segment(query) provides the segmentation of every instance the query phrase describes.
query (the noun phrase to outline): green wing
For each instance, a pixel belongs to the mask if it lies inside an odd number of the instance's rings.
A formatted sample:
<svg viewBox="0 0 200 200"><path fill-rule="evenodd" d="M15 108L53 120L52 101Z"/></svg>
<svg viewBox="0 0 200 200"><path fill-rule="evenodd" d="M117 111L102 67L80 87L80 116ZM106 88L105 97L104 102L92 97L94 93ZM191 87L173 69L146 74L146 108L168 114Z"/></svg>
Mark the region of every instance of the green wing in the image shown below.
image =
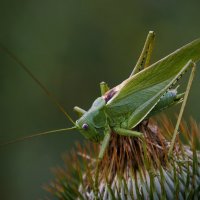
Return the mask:
<svg viewBox="0 0 200 200"><path fill-rule="evenodd" d="M176 79L183 74L184 68L188 61L193 59L194 63L200 59L200 39L197 39L172 53L154 64L133 76L127 79L118 86L117 87L117 93L107 102L106 106L106 110L108 114L111 118L119 118L124 115L129 116L128 123L128 127L131 128L138 124L153 108L157 103L162 95L166 92L167 89L170 85Z"/></svg>

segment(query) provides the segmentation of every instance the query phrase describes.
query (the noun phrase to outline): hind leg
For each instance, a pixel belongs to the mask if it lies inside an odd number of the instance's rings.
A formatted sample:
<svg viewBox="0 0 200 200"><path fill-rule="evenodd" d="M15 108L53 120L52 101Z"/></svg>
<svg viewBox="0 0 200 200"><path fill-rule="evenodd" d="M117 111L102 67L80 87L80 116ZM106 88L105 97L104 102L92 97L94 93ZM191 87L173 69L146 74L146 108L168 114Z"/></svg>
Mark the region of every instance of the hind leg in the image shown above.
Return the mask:
<svg viewBox="0 0 200 200"><path fill-rule="evenodd" d="M143 49L137 62L136 65L133 70L130 76L130 77L137 73L143 69L149 66L151 55L152 55L153 47L155 39L155 33L153 31L149 31L149 32L146 39Z"/></svg>
<svg viewBox="0 0 200 200"><path fill-rule="evenodd" d="M194 78L196 68L196 64L194 63L193 62L192 70L189 78L187 87L185 93L182 105L179 113L178 118L174 131L170 147L168 154L168 156L171 156L171 154L173 150L175 143L175 142L178 132L179 127L182 117L186 104L188 98L189 92L191 88L192 83Z"/></svg>

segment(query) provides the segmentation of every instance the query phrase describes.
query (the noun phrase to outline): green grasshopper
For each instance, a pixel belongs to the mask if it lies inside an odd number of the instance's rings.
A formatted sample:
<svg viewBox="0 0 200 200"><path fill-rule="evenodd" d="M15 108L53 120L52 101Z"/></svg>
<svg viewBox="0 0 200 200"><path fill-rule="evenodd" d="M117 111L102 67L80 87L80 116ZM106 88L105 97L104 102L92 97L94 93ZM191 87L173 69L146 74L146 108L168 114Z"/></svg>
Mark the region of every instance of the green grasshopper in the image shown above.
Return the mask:
<svg viewBox="0 0 200 200"><path fill-rule="evenodd" d="M151 65L149 65L155 37L154 31L150 31L147 37L144 47L137 63L129 78L110 90L107 84L103 82L100 84L101 96L96 99L89 110L87 111L75 106L74 109L78 114L79 118L75 123L57 100L43 85L29 70L22 62L6 49L4 49L35 81L46 93L51 99L73 124L73 128L68 128L44 132L23 138L23 139L55 132L77 129L87 139L100 143L101 146L98 159L101 160L109 143L111 132L124 136L137 137L143 138L143 134L133 130L137 125L145 119L173 105L183 102L185 104L194 74L195 64L200 58L200 38L186 45L167 56L166 57ZM191 68L193 68L193 72L190 78L190 83L185 92L187 93L177 94L177 88L173 89L172 88L185 72ZM174 135L176 135L178 128L176 128ZM181 118L183 110L178 117ZM15 141L21 140L20 138Z"/></svg>

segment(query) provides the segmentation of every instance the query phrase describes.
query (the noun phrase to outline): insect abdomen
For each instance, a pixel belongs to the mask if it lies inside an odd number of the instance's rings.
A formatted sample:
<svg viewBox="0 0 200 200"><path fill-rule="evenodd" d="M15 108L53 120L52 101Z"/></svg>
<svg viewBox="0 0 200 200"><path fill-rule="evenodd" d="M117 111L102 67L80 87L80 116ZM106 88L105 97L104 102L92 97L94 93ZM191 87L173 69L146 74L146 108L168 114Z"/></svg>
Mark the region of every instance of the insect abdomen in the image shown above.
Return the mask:
<svg viewBox="0 0 200 200"><path fill-rule="evenodd" d="M177 95L177 90L175 89L171 89L173 90L170 90L163 95L160 100L154 108L149 114L147 117L148 119L151 115L152 116L166 109L167 108L168 108L178 103L181 103L184 95L184 93L178 94Z"/></svg>

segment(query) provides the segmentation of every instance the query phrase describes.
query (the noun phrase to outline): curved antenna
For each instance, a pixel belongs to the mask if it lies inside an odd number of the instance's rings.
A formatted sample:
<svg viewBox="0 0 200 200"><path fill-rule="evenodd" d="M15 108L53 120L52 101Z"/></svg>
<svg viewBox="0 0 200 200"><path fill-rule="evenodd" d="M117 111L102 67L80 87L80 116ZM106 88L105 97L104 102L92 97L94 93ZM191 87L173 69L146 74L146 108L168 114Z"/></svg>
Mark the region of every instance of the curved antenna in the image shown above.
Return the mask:
<svg viewBox="0 0 200 200"><path fill-rule="evenodd" d="M8 141L8 142L0 144L0 146L4 146L6 145L15 143L30 139L34 137L42 136L45 135L53 133L62 132L70 130L76 129L75 125L74 127L59 129L48 131L38 133L23 137L15 139L15 140Z"/></svg>
<svg viewBox="0 0 200 200"><path fill-rule="evenodd" d="M25 65L25 64L10 51L2 44L0 42L0 49L1 49L9 56L20 66L21 66L26 73L35 81L38 85L46 94L49 98L59 109L68 119L73 124L75 125L75 123L69 115L65 110L63 106L62 106L54 95L39 81L35 76Z"/></svg>

